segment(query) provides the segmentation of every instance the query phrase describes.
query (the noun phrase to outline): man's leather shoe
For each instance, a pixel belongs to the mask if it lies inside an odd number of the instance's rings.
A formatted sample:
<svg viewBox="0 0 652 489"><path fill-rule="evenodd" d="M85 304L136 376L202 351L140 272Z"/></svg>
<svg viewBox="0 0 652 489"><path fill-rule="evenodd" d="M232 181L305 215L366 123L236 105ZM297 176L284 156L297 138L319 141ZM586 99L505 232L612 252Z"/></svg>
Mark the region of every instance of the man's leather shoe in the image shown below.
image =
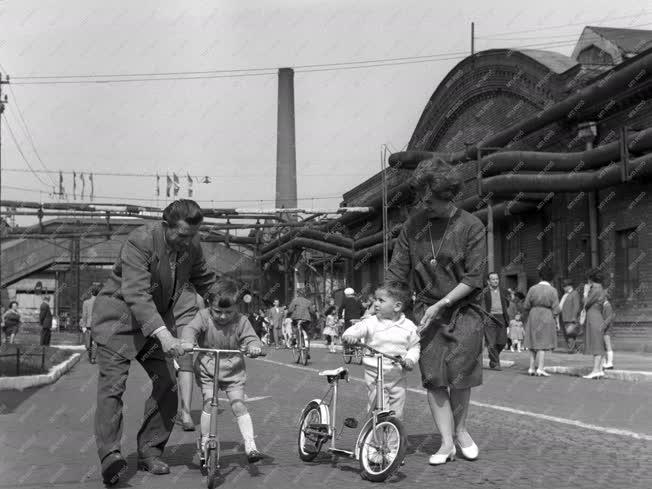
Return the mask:
<svg viewBox="0 0 652 489"><path fill-rule="evenodd" d="M141 470L147 471L153 474L159 475L171 473L169 467L160 457L151 457L149 458L143 458L138 460L138 469Z"/></svg>
<svg viewBox="0 0 652 489"><path fill-rule="evenodd" d="M104 484L113 485L117 483L120 477L127 469L127 462L121 455L119 452L110 452L101 462L101 470Z"/></svg>
<svg viewBox="0 0 652 489"><path fill-rule="evenodd" d="M247 454L248 462L249 463L254 463L261 460L266 457L265 455L257 450L253 449L255 450L253 450Z"/></svg>

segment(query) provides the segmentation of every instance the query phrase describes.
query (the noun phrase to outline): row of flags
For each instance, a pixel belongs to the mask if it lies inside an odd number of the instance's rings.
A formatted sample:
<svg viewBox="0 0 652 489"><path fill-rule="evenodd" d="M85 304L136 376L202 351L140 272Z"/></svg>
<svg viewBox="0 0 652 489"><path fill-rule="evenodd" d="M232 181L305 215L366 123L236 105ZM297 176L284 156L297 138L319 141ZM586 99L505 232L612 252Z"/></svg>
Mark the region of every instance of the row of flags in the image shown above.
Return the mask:
<svg viewBox="0 0 652 489"><path fill-rule="evenodd" d="M166 174L166 197L177 197L181 189L179 176L175 173L173 173L171 178L169 174ZM187 186L186 185L187 195L189 198L193 197L194 192L193 185L194 181L192 176L188 172L186 176ZM156 177L156 195L158 198L161 194L160 187L160 182L161 176L157 174ZM201 179L195 176L196 182L206 183L210 183L210 177L206 176Z"/></svg>
<svg viewBox="0 0 652 489"><path fill-rule="evenodd" d="M87 173L73 171L72 196L73 200L77 200L78 179L81 186L80 200L84 200L86 193L87 180L90 188L88 196L91 201L94 199L94 187L93 172ZM178 197L181 188L180 179L176 173L172 173L172 176L166 174L166 197ZM186 178L187 184L186 186L188 198L193 197L194 193L193 185L194 181L193 177L187 173ZM59 188L58 195L62 198L67 196L64 184L63 172L59 170ZM156 196L161 197L160 181L163 176L156 174ZM206 176L201 178L195 177L198 183L210 183L210 177Z"/></svg>
<svg viewBox="0 0 652 489"><path fill-rule="evenodd" d="M73 187L72 192L73 200L76 200L77 194L77 180L79 176L81 184L81 189L80 200L84 200L85 196L86 188L86 177L90 186L89 199L92 201L94 197L94 185L93 174L92 172L87 175L81 171L78 175L76 171L73 171ZM58 195L62 198L66 195L65 186L64 188L63 172L59 170L59 190Z"/></svg>

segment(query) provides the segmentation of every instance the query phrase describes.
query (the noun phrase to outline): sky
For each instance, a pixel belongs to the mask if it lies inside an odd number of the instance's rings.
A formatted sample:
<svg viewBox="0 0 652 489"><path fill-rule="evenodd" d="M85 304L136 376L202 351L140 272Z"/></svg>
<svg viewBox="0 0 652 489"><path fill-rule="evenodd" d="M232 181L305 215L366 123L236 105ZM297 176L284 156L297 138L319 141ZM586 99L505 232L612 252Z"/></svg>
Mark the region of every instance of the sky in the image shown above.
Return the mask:
<svg viewBox="0 0 652 489"><path fill-rule="evenodd" d="M337 207L344 193L379 171L381 146L386 143L392 152L404 149L427 102L441 80L470 50L470 23L475 22L476 50L525 46L548 49L569 55L585 24L652 29L652 9L647 0L589 1L550 0L542 2L468 0L464 2L359 0L355 1L208 1L0 0L0 69L14 80L2 90L10 97L2 124L2 200L61 201L52 195L53 183L58 190L58 175L43 174L43 170L62 171L161 174L161 196L157 201L155 177L94 176L95 201L165 206L165 174L177 173L181 178L181 196L186 196L185 175L211 176L211 184L194 183L195 199L206 207L274 207L276 154L277 67L295 67L296 160L299 207ZM50 83L72 79L19 78L44 76L107 75L93 80L114 80L110 83ZM333 66L338 63L422 57L443 53L440 57ZM213 74L185 75L151 76L157 73L208 72ZM72 192L72 175L63 175L66 192Z"/></svg>

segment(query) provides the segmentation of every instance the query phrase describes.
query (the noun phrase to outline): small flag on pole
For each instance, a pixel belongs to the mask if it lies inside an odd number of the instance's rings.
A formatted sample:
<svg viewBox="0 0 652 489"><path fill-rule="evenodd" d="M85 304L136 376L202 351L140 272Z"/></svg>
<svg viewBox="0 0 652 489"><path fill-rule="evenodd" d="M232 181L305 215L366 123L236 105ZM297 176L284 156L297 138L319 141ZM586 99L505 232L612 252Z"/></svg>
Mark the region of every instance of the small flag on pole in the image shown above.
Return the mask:
<svg viewBox="0 0 652 489"><path fill-rule="evenodd" d="M167 180L166 191L166 197L170 197L170 192L172 185L172 181L169 175L166 175Z"/></svg>
<svg viewBox="0 0 652 489"><path fill-rule="evenodd" d="M175 174L177 173L173 173L174 187L174 197L177 197L180 188L179 181L179 177Z"/></svg>
<svg viewBox="0 0 652 489"><path fill-rule="evenodd" d="M85 179L83 171L80 175L80 177L82 185L81 195L80 200L84 201L85 191Z"/></svg>
<svg viewBox="0 0 652 489"><path fill-rule="evenodd" d="M73 171L73 200L76 200L76 189L77 185L76 178L77 178L76 171Z"/></svg>
<svg viewBox="0 0 652 489"><path fill-rule="evenodd" d="M91 185L90 194L90 200L92 201L94 198L94 184L93 175L94 174L90 173L89 177L90 187Z"/></svg>
<svg viewBox="0 0 652 489"><path fill-rule="evenodd" d="M157 173L156 175L156 196L159 197L160 195L160 177Z"/></svg>
<svg viewBox="0 0 652 489"><path fill-rule="evenodd" d="M62 199L63 199L65 190L63 184L63 175L61 170L59 173L59 198Z"/></svg>
<svg viewBox="0 0 652 489"><path fill-rule="evenodd" d="M193 197L193 182L192 177L188 174L187 173L188 187L188 197Z"/></svg>

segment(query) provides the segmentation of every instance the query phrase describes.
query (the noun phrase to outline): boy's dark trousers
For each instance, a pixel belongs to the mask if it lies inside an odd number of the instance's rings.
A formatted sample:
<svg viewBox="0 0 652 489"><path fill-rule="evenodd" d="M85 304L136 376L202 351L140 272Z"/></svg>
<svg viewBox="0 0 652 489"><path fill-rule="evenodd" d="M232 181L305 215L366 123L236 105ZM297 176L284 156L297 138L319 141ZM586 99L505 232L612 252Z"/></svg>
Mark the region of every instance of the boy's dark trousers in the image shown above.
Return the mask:
<svg viewBox="0 0 652 489"><path fill-rule="evenodd" d="M178 403L176 379L172 362L164 357L159 342L150 338L135 358L147 372L152 382L152 393L145 403L144 418L137 436L138 454L140 458L156 457L161 456L172 431ZM95 417L95 433L100 461L112 451L119 451L123 428L123 404L122 397L125 390L131 359L125 357L103 345L97 345L97 361L99 369L97 400L97 407Z"/></svg>

